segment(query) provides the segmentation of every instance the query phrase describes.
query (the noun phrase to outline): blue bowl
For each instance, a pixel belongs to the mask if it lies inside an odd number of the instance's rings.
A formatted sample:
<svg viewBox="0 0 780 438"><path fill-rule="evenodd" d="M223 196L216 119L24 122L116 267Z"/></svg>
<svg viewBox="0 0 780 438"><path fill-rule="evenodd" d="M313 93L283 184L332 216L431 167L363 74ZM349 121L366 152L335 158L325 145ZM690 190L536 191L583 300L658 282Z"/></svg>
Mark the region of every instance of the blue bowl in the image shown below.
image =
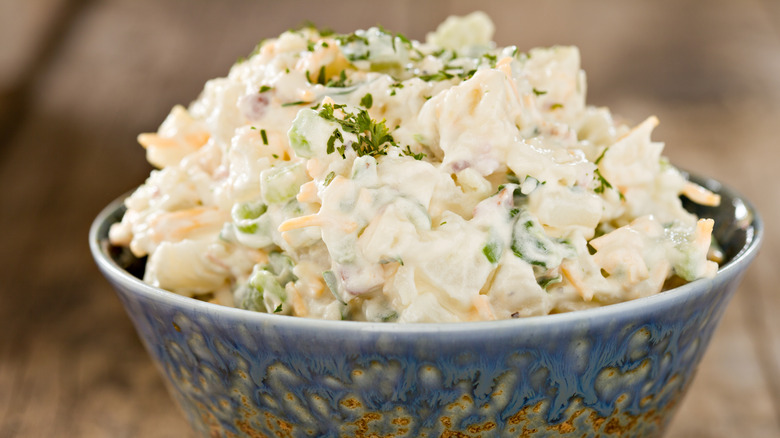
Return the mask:
<svg viewBox="0 0 780 438"><path fill-rule="evenodd" d="M715 278L696 281L657 295L595 309L532 318L486 322L431 324L409 324L324 321L253 312L201 302L149 286L137 278L143 264L107 242L109 226L120 219L124 211L121 199L112 203L95 219L90 232L90 247L98 266L115 288L141 338L193 428L203 436L296 437L459 437L552 436L556 437L661 436L692 379L699 362L737 284L758 251L764 229L758 215L747 201L712 179L693 179L723 196L720 208L688 206L695 214L716 219L715 234L727 257Z"/></svg>

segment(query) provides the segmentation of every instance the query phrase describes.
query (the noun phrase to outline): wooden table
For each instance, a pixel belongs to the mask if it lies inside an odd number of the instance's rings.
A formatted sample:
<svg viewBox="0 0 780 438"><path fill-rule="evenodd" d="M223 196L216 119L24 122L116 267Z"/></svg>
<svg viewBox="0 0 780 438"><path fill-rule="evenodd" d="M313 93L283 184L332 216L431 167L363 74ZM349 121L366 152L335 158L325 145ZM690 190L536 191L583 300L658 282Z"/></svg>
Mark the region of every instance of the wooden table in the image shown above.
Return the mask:
<svg viewBox="0 0 780 438"><path fill-rule="evenodd" d="M134 139L138 132L154 130L174 104L192 101L207 79L225 74L230 64L262 38L273 36L308 19L342 32L378 23L419 39L448 14L470 12L472 3L463 0L371 2L361 1L302 2L173 0L137 1L0 0L0 275L0 437L183 437L191 434L139 342L116 297L93 264L86 245L89 222L106 203L143 181L150 169ZM480 5L497 23L496 41L526 49L537 45L574 44L580 46L589 81L589 100L636 121L655 113L662 122L654 138L667 143L666 155L689 170L724 180L756 203L768 227L764 247L727 311L698 372L695 382L670 428L668 437L780 437L780 318L779 270L775 265L780 235L775 225L780 219L777 170L780 159L780 4L771 0L657 1L642 2L561 0L553 2L483 0Z"/></svg>

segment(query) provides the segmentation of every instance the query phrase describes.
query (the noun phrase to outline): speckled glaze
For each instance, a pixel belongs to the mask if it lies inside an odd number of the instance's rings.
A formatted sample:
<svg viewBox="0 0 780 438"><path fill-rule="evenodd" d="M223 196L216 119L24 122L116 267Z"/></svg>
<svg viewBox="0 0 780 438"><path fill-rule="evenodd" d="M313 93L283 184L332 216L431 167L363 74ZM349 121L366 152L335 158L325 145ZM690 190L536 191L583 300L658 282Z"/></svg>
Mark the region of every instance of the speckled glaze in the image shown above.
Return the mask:
<svg viewBox="0 0 780 438"><path fill-rule="evenodd" d="M761 221L748 203L713 180L697 180L723 196L721 208L696 208L697 214L717 220L715 234L730 259L713 280L701 280L655 296L585 311L507 321L449 324L402 324L323 321L257 313L218 306L175 295L146 285L119 266L105 240L109 226L123 215L121 201L114 202L99 215L90 232L90 245L97 264L115 288L139 334L193 428L203 436L252 437L556 437L661 436L689 384L717 324L744 271L757 252L763 234Z"/></svg>

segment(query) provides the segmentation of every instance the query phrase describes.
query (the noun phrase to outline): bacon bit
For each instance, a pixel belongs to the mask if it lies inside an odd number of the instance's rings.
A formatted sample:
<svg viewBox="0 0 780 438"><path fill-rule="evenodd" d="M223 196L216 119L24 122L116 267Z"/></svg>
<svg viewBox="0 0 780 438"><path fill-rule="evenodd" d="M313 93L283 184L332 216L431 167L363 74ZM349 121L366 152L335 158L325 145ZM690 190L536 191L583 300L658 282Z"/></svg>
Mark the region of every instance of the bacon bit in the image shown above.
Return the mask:
<svg viewBox="0 0 780 438"><path fill-rule="evenodd" d="M689 181L685 183L681 193L692 201L700 205L709 206L719 206L721 199L720 195L714 193L707 189L692 182Z"/></svg>
<svg viewBox="0 0 780 438"><path fill-rule="evenodd" d="M570 267L568 263L565 262L561 264L561 270L564 276L576 289L581 297L586 301L591 301L594 295L594 291L586 285L581 273Z"/></svg>

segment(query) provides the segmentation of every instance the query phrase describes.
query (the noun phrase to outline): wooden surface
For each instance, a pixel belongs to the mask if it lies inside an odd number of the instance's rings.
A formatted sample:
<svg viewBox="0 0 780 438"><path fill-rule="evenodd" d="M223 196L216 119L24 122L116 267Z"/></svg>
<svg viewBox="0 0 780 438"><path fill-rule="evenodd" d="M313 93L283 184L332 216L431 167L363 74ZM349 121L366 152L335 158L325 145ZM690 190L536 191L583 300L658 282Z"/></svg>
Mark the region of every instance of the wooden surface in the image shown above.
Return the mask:
<svg viewBox="0 0 780 438"><path fill-rule="evenodd" d="M168 395L110 287L95 268L86 246L89 222L106 203L143 181L150 168L135 141L137 132L155 130L173 104L191 102L207 79L225 74L230 64L260 41L308 19L343 32L379 23L419 39L448 14L470 12L474 3L463 0L371 2L148 0L0 0L0 286L0 437L186 437L192 434ZM662 120L654 138L667 143L666 153L677 165L727 182L754 202L768 226L764 247L724 316L689 393L668 432L669 437L780 437L780 318L778 251L780 214L777 171L780 156L780 3L769 0L715 1L483 1L479 5L497 21L497 42L526 49L538 45L577 44L589 79L589 100L637 122L654 113Z"/></svg>

